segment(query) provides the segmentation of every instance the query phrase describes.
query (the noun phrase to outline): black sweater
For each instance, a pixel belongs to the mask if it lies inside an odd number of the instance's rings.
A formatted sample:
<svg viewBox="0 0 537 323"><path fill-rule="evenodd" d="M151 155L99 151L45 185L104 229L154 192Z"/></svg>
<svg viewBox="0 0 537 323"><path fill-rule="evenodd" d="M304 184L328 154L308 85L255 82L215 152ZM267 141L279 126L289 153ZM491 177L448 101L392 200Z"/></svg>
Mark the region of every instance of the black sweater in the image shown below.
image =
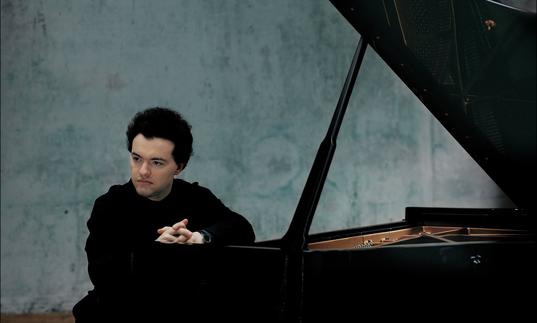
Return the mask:
<svg viewBox="0 0 537 323"><path fill-rule="evenodd" d="M251 225L244 217L230 210L206 188L175 178L170 194L162 200L157 202L138 195L131 181L121 185L112 186L109 191L96 200L88 223L89 235L85 248L88 259L88 267L90 278L95 288L94 294L103 304L112 303L118 299L125 299L125 296L132 292L132 283L130 275L132 268L132 255L138 251L159 243L154 241L159 235L156 230L165 226L170 226L187 217L188 221L187 228L192 232L204 229L213 235L211 244L217 245L240 244L249 244L254 242L255 236ZM165 266L165 264L155 264L155 266Z"/></svg>

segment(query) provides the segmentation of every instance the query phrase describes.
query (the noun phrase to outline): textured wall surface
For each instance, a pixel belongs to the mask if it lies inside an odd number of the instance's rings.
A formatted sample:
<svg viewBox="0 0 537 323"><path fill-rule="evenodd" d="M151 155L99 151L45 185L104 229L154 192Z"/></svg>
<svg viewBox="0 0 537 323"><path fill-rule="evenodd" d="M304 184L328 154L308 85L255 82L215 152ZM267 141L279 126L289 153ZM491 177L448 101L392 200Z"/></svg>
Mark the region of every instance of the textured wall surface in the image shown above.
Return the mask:
<svg viewBox="0 0 537 323"><path fill-rule="evenodd" d="M182 176L208 187L230 207L246 216L254 226L258 240L280 238L288 227L319 144L327 128L359 36L327 1L248 1L244 0L130 1L31 1L1 0L1 312L29 312L67 310L91 288L83 249L87 233L86 224L94 199L105 192L110 185L127 181L129 176L124 134L128 120L140 109L157 105L169 106L183 113L193 126L194 156ZM510 201L429 114L423 106L371 50L366 55L341 132L337 150L311 231L316 232L399 220L404 217L404 206L507 207Z"/></svg>

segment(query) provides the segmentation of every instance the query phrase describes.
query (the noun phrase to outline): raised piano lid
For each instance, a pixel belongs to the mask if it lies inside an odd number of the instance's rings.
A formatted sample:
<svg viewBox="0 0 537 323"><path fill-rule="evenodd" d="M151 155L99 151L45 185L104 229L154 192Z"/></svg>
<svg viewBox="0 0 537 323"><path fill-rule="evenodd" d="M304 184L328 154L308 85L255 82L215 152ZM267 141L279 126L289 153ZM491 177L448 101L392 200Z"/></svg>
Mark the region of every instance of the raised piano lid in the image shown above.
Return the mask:
<svg viewBox="0 0 537 323"><path fill-rule="evenodd" d="M450 133L487 173L519 208L536 208L536 139L536 13L527 12L486 0L433 0L384 0L380 1L362 0L330 0L339 11Z"/></svg>

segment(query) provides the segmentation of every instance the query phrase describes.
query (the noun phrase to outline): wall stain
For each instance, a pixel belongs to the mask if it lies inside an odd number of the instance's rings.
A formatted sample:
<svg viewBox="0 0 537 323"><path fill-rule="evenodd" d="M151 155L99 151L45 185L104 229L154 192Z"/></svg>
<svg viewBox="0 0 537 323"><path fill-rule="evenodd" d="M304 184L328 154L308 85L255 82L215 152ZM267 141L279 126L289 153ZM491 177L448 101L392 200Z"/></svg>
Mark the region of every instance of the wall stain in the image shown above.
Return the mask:
<svg viewBox="0 0 537 323"><path fill-rule="evenodd" d="M108 75L106 86L107 89L111 91L116 92L122 90L127 84L121 77L117 71L116 73Z"/></svg>
<svg viewBox="0 0 537 323"><path fill-rule="evenodd" d="M44 37L47 37L47 25L45 15L41 10L38 10L33 20L33 29L35 32L37 28L40 28L42 33ZM41 1L40 5L43 6L43 4Z"/></svg>

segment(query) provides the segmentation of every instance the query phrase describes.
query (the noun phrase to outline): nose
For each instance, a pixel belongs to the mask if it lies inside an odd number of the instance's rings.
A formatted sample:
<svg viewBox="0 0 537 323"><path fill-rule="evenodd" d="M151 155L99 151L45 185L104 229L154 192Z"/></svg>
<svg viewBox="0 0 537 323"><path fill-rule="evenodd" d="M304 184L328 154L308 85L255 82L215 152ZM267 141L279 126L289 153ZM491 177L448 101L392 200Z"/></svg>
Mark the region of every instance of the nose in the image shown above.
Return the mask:
<svg viewBox="0 0 537 323"><path fill-rule="evenodd" d="M140 175L144 178L147 178L150 174L150 168L148 164L149 163L144 162L141 166L139 170Z"/></svg>

